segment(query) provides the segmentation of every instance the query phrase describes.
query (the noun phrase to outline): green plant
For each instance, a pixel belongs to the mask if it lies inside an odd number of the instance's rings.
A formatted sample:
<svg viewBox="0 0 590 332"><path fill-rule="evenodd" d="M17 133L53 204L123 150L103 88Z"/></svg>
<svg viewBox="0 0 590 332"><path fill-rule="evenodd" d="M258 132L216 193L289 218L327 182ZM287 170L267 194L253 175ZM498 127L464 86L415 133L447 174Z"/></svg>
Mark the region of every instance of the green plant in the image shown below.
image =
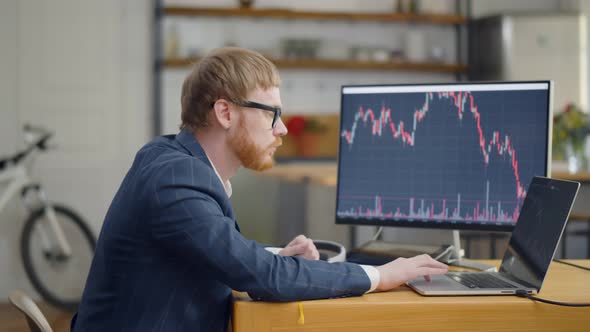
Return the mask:
<svg viewBox="0 0 590 332"><path fill-rule="evenodd" d="M555 159L562 160L566 159L567 148L569 144L573 153L582 156L585 152L585 144L587 136L590 134L590 118L588 114L584 112L582 112L580 108L573 104L568 104L563 112L556 114L553 119L553 155Z"/></svg>

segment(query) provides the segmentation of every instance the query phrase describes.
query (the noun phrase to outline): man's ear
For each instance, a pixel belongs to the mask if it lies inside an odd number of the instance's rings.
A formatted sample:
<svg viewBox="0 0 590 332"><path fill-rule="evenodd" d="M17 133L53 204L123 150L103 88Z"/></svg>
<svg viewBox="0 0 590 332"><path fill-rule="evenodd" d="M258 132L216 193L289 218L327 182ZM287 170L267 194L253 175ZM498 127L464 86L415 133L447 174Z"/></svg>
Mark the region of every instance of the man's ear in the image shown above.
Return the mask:
<svg viewBox="0 0 590 332"><path fill-rule="evenodd" d="M213 115L214 121L216 121L220 126L226 130L230 128L235 119L233 119L233 115L230 108L230 104L227 100L223 99L218 99L213 106Z"/></svg>

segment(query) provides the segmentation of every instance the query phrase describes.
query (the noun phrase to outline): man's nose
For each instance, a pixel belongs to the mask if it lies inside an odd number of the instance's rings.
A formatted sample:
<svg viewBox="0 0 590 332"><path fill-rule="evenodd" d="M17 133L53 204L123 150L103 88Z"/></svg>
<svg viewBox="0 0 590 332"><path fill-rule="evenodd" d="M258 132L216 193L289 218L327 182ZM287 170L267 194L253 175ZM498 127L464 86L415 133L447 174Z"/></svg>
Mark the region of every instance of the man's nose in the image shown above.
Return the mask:
<svg viewBox="0 0 590 332"><path fill-rule="evenodd" d="M274 129L274 131L275 135L280 136L285 136L288 132L286 125L284 123L281 118L279 118Z"/></svg>

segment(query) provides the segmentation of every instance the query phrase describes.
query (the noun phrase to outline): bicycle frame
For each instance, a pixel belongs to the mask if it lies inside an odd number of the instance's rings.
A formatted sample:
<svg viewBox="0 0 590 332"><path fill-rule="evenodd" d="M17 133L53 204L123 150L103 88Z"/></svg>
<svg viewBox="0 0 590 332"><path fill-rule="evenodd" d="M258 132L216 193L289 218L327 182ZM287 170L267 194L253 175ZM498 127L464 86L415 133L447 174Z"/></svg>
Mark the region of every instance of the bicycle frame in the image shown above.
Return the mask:
<svg viewBox="0 0 590 332"><path fill-rule="evenodd" d="M25 167L22 162L14 166L9 166L3 170L0 170L0 186L8 185L0 197L0 212L2 212L12 197L19 194L19 191L28 186L34 184L28 174L26 167ZM52 232L57 243L57 249L59 249L59 253L67 257L71 256L71 248L66 238L62 228L57 221L54 208L48 201L43 191L39 188L37 193L44 210L45 215L48 222L47 224ZM40 230L40 234L42 245L45 250L52 250L51 241L44 228L45 225L39 224Z"/></svg>

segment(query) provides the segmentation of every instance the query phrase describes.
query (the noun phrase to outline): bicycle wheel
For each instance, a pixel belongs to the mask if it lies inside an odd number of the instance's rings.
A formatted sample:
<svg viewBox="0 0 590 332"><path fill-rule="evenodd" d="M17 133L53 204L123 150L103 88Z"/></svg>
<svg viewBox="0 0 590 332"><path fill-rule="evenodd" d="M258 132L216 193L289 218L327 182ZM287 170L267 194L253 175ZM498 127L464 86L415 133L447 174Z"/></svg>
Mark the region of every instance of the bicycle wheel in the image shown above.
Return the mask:
<svg viewBox="0 0 590 332"><path fill-rule="evenodd" d="M43 208L35 211L31 214L25 224L21 237L21 253L26 273L34 287L45 301L57 307L67 310L76 310L82 294L96 245L96 240L87 224L75 213L69 208L58 205L53 205L57 221L63 230L65 236L71 248L71 254L68 258L58 254L57 245L55 240L50 239L51 246L45 249L41 238L45 234L46 239L49 233L47 221Z"/></svg>

